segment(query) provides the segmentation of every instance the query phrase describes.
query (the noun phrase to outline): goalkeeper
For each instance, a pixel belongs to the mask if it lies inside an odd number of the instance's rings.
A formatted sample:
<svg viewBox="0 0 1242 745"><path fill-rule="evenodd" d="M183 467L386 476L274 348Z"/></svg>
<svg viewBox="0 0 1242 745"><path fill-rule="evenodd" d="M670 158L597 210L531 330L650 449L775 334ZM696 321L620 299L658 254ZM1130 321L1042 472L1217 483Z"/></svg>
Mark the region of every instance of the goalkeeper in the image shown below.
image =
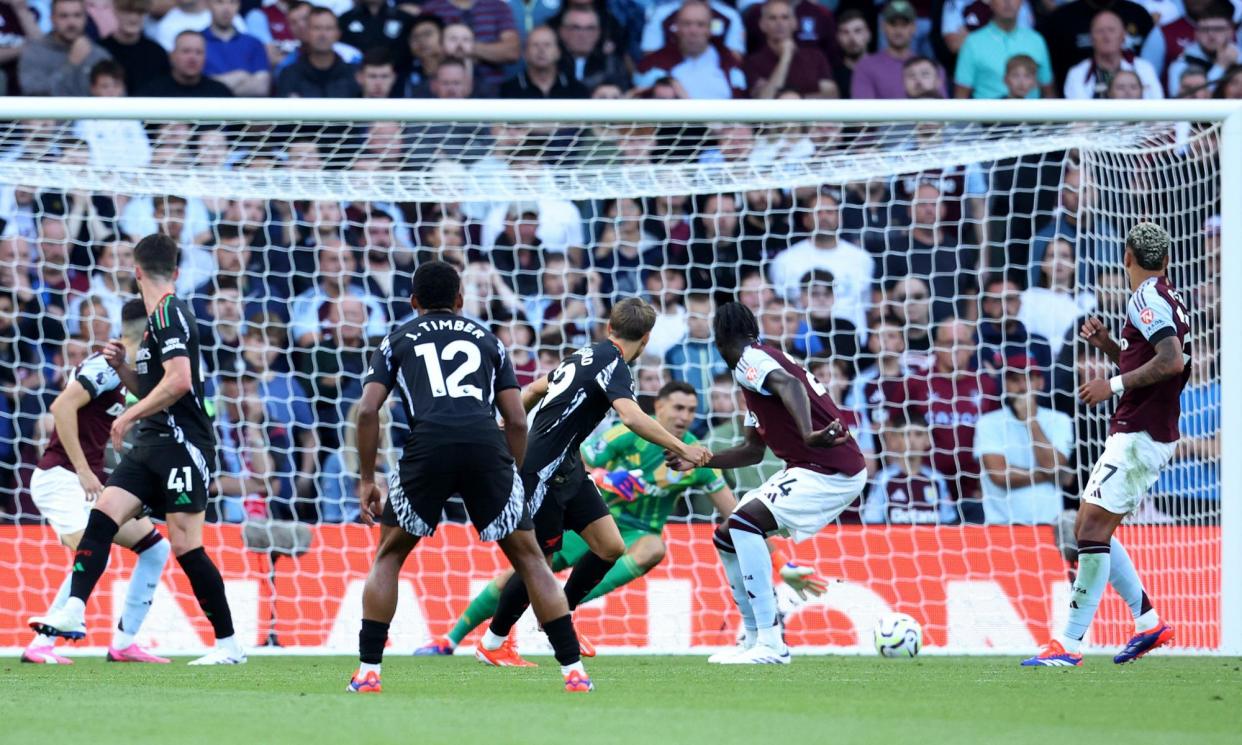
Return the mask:
<svg viewBox="0 0 1242 745"><path fill-rule="evenodd" d="M618 424L585 442L581 456L609 505L628 550L582 602L593 600L617 589L646 574L660 563L667 552L661 532L678 500L690 489L705 489L722 518L729 516L737 501L718 470L701 468L680 475L666 468L662 449L634 435L626 426ZM495 613L501 591L512 572L507 571L493 580L471 601L447 636L438 639L414 652L418 656L450 655L466 636ZM663 427L690 445L698 441L688 430L695 417L697 398L694 388L686 382L669 382L658 392L654 416ZM783 579L801 593L822 594L824 586L809 568L787 563L775 551ZM563 549L552 556L553 571L559 572L570 567L590 551L585 541L574 532L565 533ZM593 652L580 636L584 653Z"/></svg>

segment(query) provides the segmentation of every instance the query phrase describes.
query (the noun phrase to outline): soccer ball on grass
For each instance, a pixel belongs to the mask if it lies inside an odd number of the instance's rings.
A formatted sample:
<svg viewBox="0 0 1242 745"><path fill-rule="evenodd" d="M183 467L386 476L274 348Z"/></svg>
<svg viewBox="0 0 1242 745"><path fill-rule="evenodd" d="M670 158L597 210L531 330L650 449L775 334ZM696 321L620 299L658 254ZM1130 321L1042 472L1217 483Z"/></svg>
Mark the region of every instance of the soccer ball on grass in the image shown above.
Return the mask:
<svg viewBox="0 0 1242 745"><path fill-rule="evenodd" d="M874 641L877 652L884 657L915 657L920 651L922 644L922 632L920 624L908 614L890 613L879 618L874 629Z"/></svg>

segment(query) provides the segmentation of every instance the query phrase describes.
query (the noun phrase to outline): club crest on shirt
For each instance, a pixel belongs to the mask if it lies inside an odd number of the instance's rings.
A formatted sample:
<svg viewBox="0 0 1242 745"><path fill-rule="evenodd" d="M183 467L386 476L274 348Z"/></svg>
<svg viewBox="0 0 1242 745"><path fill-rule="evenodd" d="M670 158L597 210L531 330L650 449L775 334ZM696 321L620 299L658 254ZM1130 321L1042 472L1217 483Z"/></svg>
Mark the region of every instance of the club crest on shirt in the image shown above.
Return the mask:
<svg viewBox="0 0 1242 745"><path fill-rule="evenodd" d="M749 367L745 372L745 376L748 381L752 383L756 381L758 377L758 373L757 369L753 367Z"/></svg>
<svg viewBox="0 0 1242 745"><path fill-rule="evenodd" d="M1140 314L1140 321L1145 325L1151 324L1155 319L1153 308L1145 308Z"/></svg>
<svg viewBox="0 0 1242 745"><path fill-rule="evenodd" d="M1129 348L1129 343L1128 339L1122 338L1119 342L1119 347L1123 352Z"/></svg>

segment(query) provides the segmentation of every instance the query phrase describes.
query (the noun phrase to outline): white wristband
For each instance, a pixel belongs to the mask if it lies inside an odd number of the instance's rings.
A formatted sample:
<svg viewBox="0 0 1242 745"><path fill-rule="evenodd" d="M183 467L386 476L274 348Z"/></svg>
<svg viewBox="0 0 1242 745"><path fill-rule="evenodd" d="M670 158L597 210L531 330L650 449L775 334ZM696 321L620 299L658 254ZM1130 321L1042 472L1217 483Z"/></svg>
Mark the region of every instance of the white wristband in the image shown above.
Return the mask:
<svg viewBox="0 0 1242 745"><path fill-rule="evenodd" d="M1110 378L1109 383L1111 389L1114 395L1121 395L1124 393L1125 389L1121 375L1117 375Z"/></svg>

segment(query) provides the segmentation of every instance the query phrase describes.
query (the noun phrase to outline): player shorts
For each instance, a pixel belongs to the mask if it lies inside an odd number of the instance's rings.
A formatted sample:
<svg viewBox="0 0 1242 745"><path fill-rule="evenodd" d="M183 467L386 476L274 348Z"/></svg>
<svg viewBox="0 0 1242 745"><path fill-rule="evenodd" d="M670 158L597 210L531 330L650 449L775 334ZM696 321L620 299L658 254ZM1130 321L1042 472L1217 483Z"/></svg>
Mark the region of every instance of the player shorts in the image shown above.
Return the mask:
<svg viewBox="0 0 1242 745"><path fill-rule="evenodd" d="M381 520L382 524L401 528L411 535L424 537L433 535L440 520L446 500L459 494L482 541L498 541L518 529L531 529L532 525L520 477L513 460L504 446L440 442L415 445L402 459L399 468L389 475L389 494Z"/></svg>
<svg viewBox="0 0 1242 745"><path fill-rule="evenodd" d="M34 469L30 484L31 496L36 506L58 536L79 532L85 529L91 508L86 499L86 495L75 472L61 466L55 466L48 469Z"/></svg>
<svg viewBox="0 0 1242 745"><path fill-rule="evenodd" d="M817 534L860 497L867 483L866 469L854 475L824 474L808 469L793 467L780 470L758 488L750 491L739 503L738 508L755 500L761 500L775 519L780 531L798 543Z"/></svg>
<svg viewBox="0 0 1242 745"><path fill-rule="evenodd" d="M120 488L136 496L146 508L147 513L161 519L169 513L198 513L206 511L211 473L215 466L215 449L196 445L187 440L181 443L170 441L166 444L138 444L126 453L107 481L107 486Z"/></svg>
<svg viewBox="0 0 1242 745"><path fill-rule="evenodd" d="M573 531L566 531L563 536L563 545L552 558L552 568L555 573L573 566L590 551L589 546L583 538ZM635 528L629 528L619 524L619 528L623 542L627 550L643 537L652 536L660 537L659 535L648 531Z"/></svg>
<svg viewBox="0 0 1242 745"><path fill-rule="evenodd" d="M554 554L562 548L564 531L569 530L579 532L595 521L611 514L598 489L586 474L579 458L573 457L568 459L550 476L541 480L538 473L523 473L527 495L533 494L543 485L543 498L533 519L536 538L545 554Z"/></svg>
<svg viewBox="0 0 1242 745"><path fill-rule="evenodd" d="M1096 505L1114 514L1124 515L1134 511L1138 506L1142 498L1157 480L1161 469L1169 463L1176 450L1176 442L1166 443L1156 441L1146 432L1114 433L1107 438L1104 450L1094 466L1081 497L1083 502Z"/></svg>

